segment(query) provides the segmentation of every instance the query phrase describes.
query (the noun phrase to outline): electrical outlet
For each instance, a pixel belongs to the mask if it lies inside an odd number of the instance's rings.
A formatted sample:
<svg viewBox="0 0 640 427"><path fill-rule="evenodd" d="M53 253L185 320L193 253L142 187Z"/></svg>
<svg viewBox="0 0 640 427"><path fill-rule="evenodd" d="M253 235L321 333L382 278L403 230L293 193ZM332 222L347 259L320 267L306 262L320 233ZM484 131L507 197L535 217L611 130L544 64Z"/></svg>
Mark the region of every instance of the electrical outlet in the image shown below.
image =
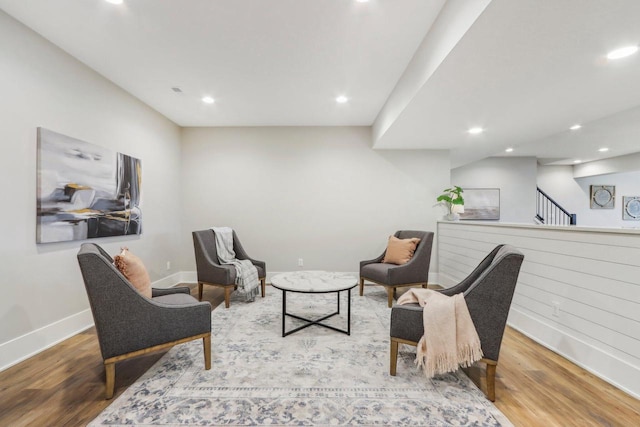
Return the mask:
<svg viewBox="0 0 640 427"><path fill-rule="evenodd" d="M166 263L166 270L170 270L171 268L171 263L172 262L168 261Z"/></svg>
<svg viewBox="0 0 640 427"><path fill-rule="evenodd" d="M304 265L303 260L304 259L300 258L298 260L298 266L301 267Z"/></svg>
<svg viewBox="0 0 640 427"><path fill-rule="evenodd" d="M554 301L553 300L552 305L553 309L552 314L554 317L559 317L560 313L560 302Z"/></svg>

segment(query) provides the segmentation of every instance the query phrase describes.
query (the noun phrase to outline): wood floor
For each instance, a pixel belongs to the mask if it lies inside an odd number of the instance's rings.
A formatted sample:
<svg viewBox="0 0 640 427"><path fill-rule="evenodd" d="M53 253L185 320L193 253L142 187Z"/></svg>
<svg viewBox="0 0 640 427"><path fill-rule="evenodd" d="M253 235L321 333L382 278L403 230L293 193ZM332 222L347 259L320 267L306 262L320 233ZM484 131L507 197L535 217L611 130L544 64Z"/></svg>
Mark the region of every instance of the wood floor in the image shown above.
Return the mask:
<svg viewBox="0 0 640 427"><path fill-rule="evenodd" d="M640 401L624 393L534 342L516 331L508 328L504 337L496 381L496 406L517 426L618 426L623 427L640 426ZM84 426L112 402L104 400L104 371L94 328L92 328L0 373L0 426ZM116 397L153 365L165 352L117 363L116 371ZM224 299L222 290L205 286L204 299L216 306ZM470 368L469 374L478 385L481 368ZM269 286L266 293L275 291ZM194 287L192 295L198 291Z"/></svg>

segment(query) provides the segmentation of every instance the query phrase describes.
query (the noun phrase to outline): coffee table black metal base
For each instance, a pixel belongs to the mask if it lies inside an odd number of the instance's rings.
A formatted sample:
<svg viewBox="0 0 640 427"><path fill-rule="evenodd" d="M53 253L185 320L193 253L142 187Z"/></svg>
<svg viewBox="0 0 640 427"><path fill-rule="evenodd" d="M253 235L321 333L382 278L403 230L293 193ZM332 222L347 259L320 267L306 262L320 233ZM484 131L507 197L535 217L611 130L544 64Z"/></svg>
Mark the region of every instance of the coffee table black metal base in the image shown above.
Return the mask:
<svg viewBox="0 0 640 427"><path fill-rule="evenodd" d="M347 289L348 296L347 303L347 329L343 330L321 322L340 313L340 291L324 292L327 293L336 293L337 297L337 310L334 312L318 319L312 320L291 313L287 313L286 306L286 296L287 292L296 292L282 289L283 294L282 297L282 336L284 337L298 331L313 325L317 325L339 332L350 335L351 305L351 289ZM286 316L301 320L307 323L288 331L287 332L285 326L286 322ZM307 292L298 292L302 294Z"/></svg>

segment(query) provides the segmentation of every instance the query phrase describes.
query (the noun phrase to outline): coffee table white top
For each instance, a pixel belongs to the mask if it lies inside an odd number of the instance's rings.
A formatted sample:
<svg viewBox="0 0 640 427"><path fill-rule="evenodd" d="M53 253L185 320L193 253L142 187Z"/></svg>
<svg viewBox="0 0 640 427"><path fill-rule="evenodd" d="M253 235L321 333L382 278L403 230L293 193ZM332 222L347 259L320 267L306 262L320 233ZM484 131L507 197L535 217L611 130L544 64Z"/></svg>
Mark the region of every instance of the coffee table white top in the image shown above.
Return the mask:
<svg viewBox="0 0 640 427"><path fill-rule="evenodd" d="M351 289L357 285L357 278L347 273L319 271L297 271L278 274L271 278L271 282L272 286L278 289L289 291L309 293L317 293L334 292Z"/></svg>

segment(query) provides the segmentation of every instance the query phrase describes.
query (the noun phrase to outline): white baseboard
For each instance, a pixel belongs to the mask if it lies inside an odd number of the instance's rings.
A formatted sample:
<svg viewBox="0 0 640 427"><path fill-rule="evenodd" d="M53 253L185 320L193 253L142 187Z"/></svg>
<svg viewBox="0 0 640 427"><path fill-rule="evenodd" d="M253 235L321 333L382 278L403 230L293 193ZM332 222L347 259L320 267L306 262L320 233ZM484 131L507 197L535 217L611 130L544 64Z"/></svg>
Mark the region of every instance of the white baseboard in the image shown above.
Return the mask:
<svg viewBox="0 0 640 427"><path fill-rule="evenodd" d="M182 271L181 273L180 280L181 278L180 283L186 283L188 284L197 283L197 272L195 271Z"/></svg>
<svg viewBox="0 0 640 427"><path fill-rule="evenodd" d="M636 398L640 398L640 369L577 338L568 334L521 311L516 308L512 307L507 321L510 326L533 340L600 378Z"/></svg>
<svg viewBox="0 0 640 427"><path fill-rule="evenodd" d="M87 309L80 312L40 328L4 343L0 344L0 372L41 352L46 349L55 345L85 330L93 325L91 310Z"/></svg>
<svg viewBox="0 0 640 427"><path fill-rule="evenodd" d="M428 283L431 284L436 284L444 287L445 286L440 283L441 282L441 278L439 273L429 273L429 278Z"/></svg>
<svg viewBox="0 0 640 427"><path fill-rule="evenodd" d="M438 279L434 281L444 288L448 288L453 286L459 283L458 281L443 273L436 273L434 274L430 273L430 276L434 276Z"/></svg>
<svg viewBox="0 0 640 427"><path fill-rule="evenodd" d="M90 309L86 309L78 313L74 314L11 340L4 343L0 343L0 372L5 370L73 336L93 326L94 322ZM179 272L153 282L152 286L158 288L168 288L182 282L183 272Z"/></svg>
<svg viewBox="0 0 640 427"><path fill-rule="evenodd" d="M158 280L152 283L152 287L159 288L169 288L175 286L176 284L183 283L182 279L184 272L178 272Z"/></svg>

